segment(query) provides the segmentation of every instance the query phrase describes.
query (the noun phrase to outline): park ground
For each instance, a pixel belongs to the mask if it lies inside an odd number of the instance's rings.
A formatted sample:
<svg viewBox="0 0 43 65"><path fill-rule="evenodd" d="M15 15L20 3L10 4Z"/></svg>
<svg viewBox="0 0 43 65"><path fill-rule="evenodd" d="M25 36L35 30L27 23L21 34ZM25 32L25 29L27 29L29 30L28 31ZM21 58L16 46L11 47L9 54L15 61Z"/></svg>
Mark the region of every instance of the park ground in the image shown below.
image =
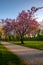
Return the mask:
<svg viewBox="0 0 43 65"><path fill-rule="evenodd" d="M30 61L28 65L30 65L31 64L32 65L31 63L33 63L33 65L42 65L43 63L42 61L43 61L43 41L24 41L24 43L22 47L20 41L10 41L10 43L7 43L7 42L2 42L2 44L0 46L1 47L1 51L0 54L2 54L2 57L1 57L1 55L0 56L1 58L2 58L1 60L3 60L4 57L4 60L8 60L3 62L3 61L1 62L2 63L2 62L5 63L4 65L6 65L6 62L9 63L9 65L12 65L13 64L13 65L27 65L27 64L24 64L23 61L21 61L18 56L20 56L20 57L31 61ZM11 52L8 51L9 49ZM24 47L24 46L27 46L27 47ZM28 48L28 47L31 47L31 48ZM8 48L7 50L6 48ZM35 49L33 49L34 47ZM11 52L13 52L12 54ZM4 44L2 45L2 44ZM15 44L17 44L15 45ZM5 45L3 46L3 45ZM7 46L7 45L9 45ZM40 49L42 49L40 50ZM15 53L13 54L13 53ZM18 55L16 56L16 55ZM30 62L32 62L30 63ZM12 43L12 44L11 44ZM17 45L18 44L18 45ZM5 47L6 47L6 48ZM38 49L39 49L39 50ZM39 62L40 62L40 63ZM35 63L35 64L34 64Z"/></svg>
<svg viewBox="0 0 43 65"><path fill-rule="evenodd" d="M0 43L0 65L26 65L20 58L11 52L5 47Z"/></svg>
<svg viewBox="0 0 43 65"><path fill-rule="evenodd" d="M21 45L28 47L37 49L42 50L43 50L43 41L24 41L24 45L23 43L22 45L20 41L9 41L9 42L14 44Z"/></svg>

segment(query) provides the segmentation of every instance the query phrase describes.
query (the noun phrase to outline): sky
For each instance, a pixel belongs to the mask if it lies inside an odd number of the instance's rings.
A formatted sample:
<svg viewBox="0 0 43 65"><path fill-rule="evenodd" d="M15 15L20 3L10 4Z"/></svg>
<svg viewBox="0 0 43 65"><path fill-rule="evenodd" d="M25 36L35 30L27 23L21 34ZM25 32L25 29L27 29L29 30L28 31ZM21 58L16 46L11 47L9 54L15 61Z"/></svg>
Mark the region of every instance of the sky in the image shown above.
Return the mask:
<svg viewBox="0 0 43 65"><path fill-rule="evenodd" d="M30 8L34 6L37 7L43 7L43 0L0 0L0 19L12 18L10 19L12 19L17 17L19 13L23 10L27 10L26 11L30 9L32 9ZM43 9L42 9L38 11L37 12L35 16L36 17L38 21L42 21L43 17Z"/></svg>

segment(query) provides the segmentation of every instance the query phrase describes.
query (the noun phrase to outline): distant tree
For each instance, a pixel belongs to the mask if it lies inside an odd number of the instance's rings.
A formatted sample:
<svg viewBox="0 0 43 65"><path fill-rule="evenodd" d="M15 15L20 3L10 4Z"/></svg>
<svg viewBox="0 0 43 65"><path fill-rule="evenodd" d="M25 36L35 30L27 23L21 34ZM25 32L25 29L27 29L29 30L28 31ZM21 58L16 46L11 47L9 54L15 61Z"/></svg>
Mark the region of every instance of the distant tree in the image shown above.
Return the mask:
<svg viewBox="0 0 43 65"><path fill-rule="evenodd" d="M0 30L0 40L2 37L2 32Z"/></svg>

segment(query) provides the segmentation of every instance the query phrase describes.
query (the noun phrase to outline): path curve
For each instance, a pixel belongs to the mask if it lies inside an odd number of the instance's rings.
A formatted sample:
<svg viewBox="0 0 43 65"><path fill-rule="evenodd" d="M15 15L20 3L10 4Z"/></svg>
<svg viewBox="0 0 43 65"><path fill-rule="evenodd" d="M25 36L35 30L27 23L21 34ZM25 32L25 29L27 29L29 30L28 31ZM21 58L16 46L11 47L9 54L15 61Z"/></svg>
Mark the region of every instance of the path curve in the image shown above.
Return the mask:
<svg viewBox="0 0 43 65"><path fill-rule="evenodd" d="M8 47L8 50L12 52L24 60L28 62L30 61L32 65L43 65L43 51L35 49L29 48L23 46L11 44L7 42L1 42L7 49Z"/></svg>

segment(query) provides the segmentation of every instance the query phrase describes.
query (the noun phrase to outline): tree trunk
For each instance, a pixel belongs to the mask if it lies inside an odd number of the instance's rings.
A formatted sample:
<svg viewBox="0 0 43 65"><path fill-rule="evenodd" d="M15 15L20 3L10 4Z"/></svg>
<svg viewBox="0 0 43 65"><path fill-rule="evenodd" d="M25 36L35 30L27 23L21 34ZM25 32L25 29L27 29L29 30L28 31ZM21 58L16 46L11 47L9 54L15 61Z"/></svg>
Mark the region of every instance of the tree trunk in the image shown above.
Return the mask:
<svg viewBox="0 0 43 65"><path fill-rule="evenodd" d="M21 44L24 44L23 40L23 36L21 36Z"/></svg>

